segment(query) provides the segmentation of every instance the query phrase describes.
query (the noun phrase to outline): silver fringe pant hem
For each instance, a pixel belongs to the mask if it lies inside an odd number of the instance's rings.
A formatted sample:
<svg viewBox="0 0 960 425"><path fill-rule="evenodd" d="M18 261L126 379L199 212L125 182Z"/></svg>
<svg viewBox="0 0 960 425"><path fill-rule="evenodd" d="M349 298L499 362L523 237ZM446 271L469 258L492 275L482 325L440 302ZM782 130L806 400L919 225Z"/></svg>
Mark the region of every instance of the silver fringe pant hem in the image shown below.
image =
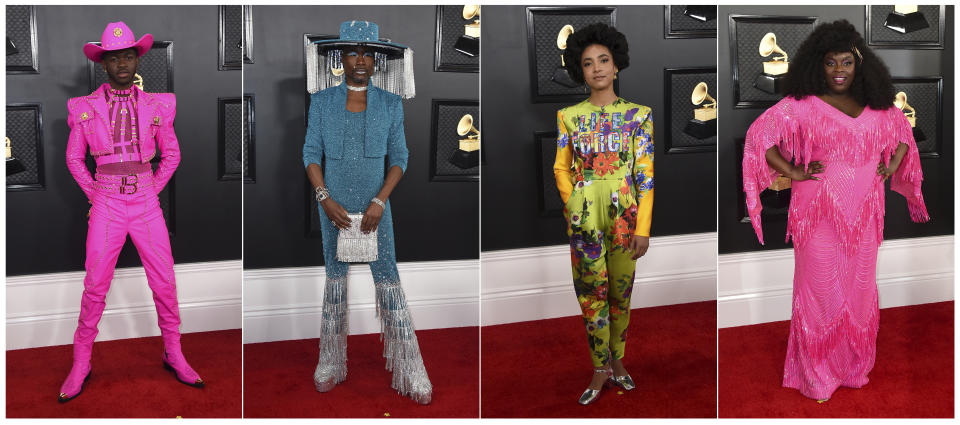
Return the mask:
<svg viewBox="0 0 960 425"><path fill-rule="evenodd" d="M386 361L386 369L393 372L392 382L391 386L400 394L408 397L421 404L429 404L432 400L432 386L424 366L415 331L406 303L404 293L398 282L383 282L376 285L377 310L381 323L381 339L384 345L383 355Z"/></svg>
<svg viewBox="0 0 960 425"><path fill-rule="evenodd" d="M345 380L347 375L346 356L348 326L346 316L346 276L337 278L327 278L322 313L321 335L319 346L319 358L314 375L314 383L318 392L326 392Z"/></svg>

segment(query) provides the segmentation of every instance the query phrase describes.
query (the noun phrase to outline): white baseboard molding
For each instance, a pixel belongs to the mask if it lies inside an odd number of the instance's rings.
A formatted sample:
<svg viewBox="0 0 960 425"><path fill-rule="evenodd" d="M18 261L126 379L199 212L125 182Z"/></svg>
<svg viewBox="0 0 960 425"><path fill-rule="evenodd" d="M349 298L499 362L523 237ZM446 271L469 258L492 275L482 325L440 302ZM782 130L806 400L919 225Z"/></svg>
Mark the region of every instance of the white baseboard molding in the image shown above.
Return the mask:
<svg viewBox="0 0 960 425"><path fill-rule="evenodd" d="M720 255L718 261L718 327L722 328L788 320L791 315L794 261L793 249L773 250ZM880 308L885 308L953 300L954 296L954 235L891 240L882 242L878 255L877 283L879 292Z"/></svg>
<svg viewBox="0 0 960 425"><path fill-rule="evenodd" d="M250 343L313 338L319 337L325 277L325 267L308 267L244 270L244 343ZM479 324L479 260L454 260L446 261L398 263L397 267L410 311L417 329L429 329L474 326ZM351 266L348 275L347 299L350 334L367 334L381 331L376 314L373 278L368 265L357 264Z"/></svg>
<svg viewBox="0 0 960 425"><path fill-rule="evenodd" d="M6 346L8 350L68 344L72 343L77 324L85 272L64 272L47 274L10 276L6 278ZM241 260L225 261L175 264L175 270L181 319L181 332L187 333L241 328ZM106 300L106 307L99 326L98 341L155 336L160 334L157 323L156 311L143 267L116 269Z"/></svg>
<svg viewBox="0 0 960 425"><path fill-rule="evenodd" d="M482 290L482 307L481 320L483 326L577 315L581 313L572 284L569 245L554 246L481 252ZM631 308L637 308L716 300L716 255L717 233L704 233L657 237L651 238L648 253L637 263L635 283L631 299Z"/></svg>

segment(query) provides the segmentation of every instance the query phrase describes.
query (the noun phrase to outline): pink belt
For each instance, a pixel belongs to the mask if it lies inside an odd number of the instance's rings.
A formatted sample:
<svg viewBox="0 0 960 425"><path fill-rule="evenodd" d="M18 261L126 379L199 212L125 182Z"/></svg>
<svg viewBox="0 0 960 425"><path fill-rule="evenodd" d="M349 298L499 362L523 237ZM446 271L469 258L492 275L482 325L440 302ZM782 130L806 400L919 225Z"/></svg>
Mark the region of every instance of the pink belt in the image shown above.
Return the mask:
<svg viewBox="0 0 960 425"><path fill-rule="evenodd" d="M96 173L95 179L94 188L99 191L112 194L131 195L141 192L146 192L153 193L146 190L152 189L153 183L153 176L151 171L138 174L118 175Z"/></svg>

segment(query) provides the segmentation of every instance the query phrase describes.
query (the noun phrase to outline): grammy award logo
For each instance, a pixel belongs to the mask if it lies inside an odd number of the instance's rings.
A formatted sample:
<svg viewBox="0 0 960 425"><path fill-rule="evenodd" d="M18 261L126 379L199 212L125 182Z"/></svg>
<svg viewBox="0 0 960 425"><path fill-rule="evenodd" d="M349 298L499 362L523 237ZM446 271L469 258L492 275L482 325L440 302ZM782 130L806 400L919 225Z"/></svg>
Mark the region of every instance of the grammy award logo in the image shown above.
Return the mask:
<svg viewBox="0 0 960 425"><path fill-rule="evenodd" d="M134 76L133 84L137 86L140 90L143 90L144 84L143 78L139 73L135 73Z"/></svg>
<svg viewBox="0 0 960 425"><path fill-rule="evenodd" d="M474 126L474 117L470 114L465 114L459 121L457 125L457 134L464 138L459 140L459 149L455 151L449 160L449 162L462 169L468 169L479 165L480 133L478 129Z"/></svg>
<svg viewBox="0 0 960 425"><path fill-rule="evenodd" d="M473 20L473 22L464 25L464 34L460 36L454 45L454 49L462 54L471 57L476 57L479 53L480 25L480 5L464 5L462 12L462 16L464 20Z"/></svg>
<svg viewBox="0 0 960 425"><path fill-rule="evenodd" d="M10 137L5 137L5 146L6 168L6 175L10 176L26 170L24 166L21 161L13 157L12 152L12 145Z"/></svg>
<svg viewBox="0 0 960 425"><path fill-rule="evenodd" d="M561 51L561 64L554 71L554 72L550 80L556 83L569 88L575 88L581 85L572 80L565 66L565 61L563 57L563 54L567 47L567 40L570 35L574 33L574 26L567 24L562 27L557 37L557 46Z"/></svg>
<svg viewBox="0 0 960 425"><path fill-rule="evenodd" d="M895 96L894 105L904 113L912 129L914 138L917 143L927 139L921 128L916 127L916 109L907 103L907 93L900 91Z"/></svg>
<svg viewBox="0 0 960 425"><path fill-rule="evenodd" d="M887 28L902 34L906 34L930 27L923 13L919 12L917 5L894 5L894 11L888 15L883 25Z"/></svg>
<svg viewBox="0 0 960 425"><path fill-rule="evenodd" d="M703 106L694 109L694 118L687 122L684 132L689 135L702 140L716 135L717 126L716 122L717 114L717 102L708 92L708 86L706 82L699 82L692 91L691 96L691 104Z"/></svg>
<svg viewBox="0 0 960 425"><path fill-rule="evenodd" d="M772 94L782 93L783 85L782 81L788 71L789 66L787 53L776 43L776 35L771 32L764 35L761 40L758 48L759 54L763 57L769 57L775 53L782 56L773 56L772 60L763 62L763 73L757 77L754 86L763 91Z"/></svg>

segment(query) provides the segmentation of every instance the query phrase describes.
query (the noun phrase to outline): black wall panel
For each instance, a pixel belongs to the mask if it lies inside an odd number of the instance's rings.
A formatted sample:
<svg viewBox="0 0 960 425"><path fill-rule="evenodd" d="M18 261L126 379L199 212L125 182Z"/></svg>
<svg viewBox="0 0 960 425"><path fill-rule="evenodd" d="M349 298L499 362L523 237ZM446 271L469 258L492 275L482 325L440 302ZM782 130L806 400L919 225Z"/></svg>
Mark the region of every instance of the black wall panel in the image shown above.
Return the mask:
<svg viewBox="0 0 960 425"><path fill-rule="evenodd" d="M556 132L556 111L569 103L532 103L525 6L485 6L482 33L482 111L485 120L483 137L484 163L481 170L483 207L482 220L482 250L493 250L563 244L567 243L564 218L558 214L541 214L542 209L552 210L555 203L548 198L545 207L540 204L542 187L536 176L543 170L552 170L552 163L545 166L542 161L552 161L556 145L545 146L541 161L541 137L536 137L537 132ZM619 74L619 95L628 100L653 108L655 152L655 197L651 235L656 236L714 231L716 216L715 153L709 152L666 154L662 143L656 143L667 130L662 82L665 68L692 67L712 67L715 63L715 39L664 39L664 10L662 6L617 6L616 11L617 28L626 35L630 49L630 66ZM544 176L543 185L555 187L553 175ZM550 196L560 198L555 189L549 189ZM716 82L708 81L713 93Z"/></svg>
<svg viewBox="0 0 960 425"><path fill-rule="evenodd" d="M398 261L422 261L478 258L479 182L430 182L431 99L479 100L479 77L477 73L434 72L436 6L255 6L254 39L257 63L244 65L244 93L255 94L257 103L256 140L260 141L256 152L257 182L245 185L244 268L305 266L322 264L322 247L318 232L313 236L307 234L305 176L302 161L307 101L302 48L303 34L338 34L340 22L351 20L368 20L379 24L380 36L411 47L415 50L416 98L403 101L409 161L407 171L391 196Z"/></svg>
<svg viewBox="0 0 960 425"><path fill-rule="evenodd" d="M43 107L43 155L46 191L7 192L6 218L7 275L15 275L83 270L88 206L86 198L66 168L65 151L69 130L66 123L68 98L90 94L89 60L82 53L83 43L98 40L107 22L121 20L127 23L139 37L144 33L152 33L156 39L173 42L174 74L178 108L175 126L183 159L176 173L175 210L176 234L171 241L175 263L239 259L241 255L241 183L217 181L217 97L241 96L241 74L218 72L218 8L212 6L156 6L36 6L39 61L44 64L39 74L7 75L7 103L40 103ZM118 267L139 266L140 261L129 239L118 261Z"/></svg>

